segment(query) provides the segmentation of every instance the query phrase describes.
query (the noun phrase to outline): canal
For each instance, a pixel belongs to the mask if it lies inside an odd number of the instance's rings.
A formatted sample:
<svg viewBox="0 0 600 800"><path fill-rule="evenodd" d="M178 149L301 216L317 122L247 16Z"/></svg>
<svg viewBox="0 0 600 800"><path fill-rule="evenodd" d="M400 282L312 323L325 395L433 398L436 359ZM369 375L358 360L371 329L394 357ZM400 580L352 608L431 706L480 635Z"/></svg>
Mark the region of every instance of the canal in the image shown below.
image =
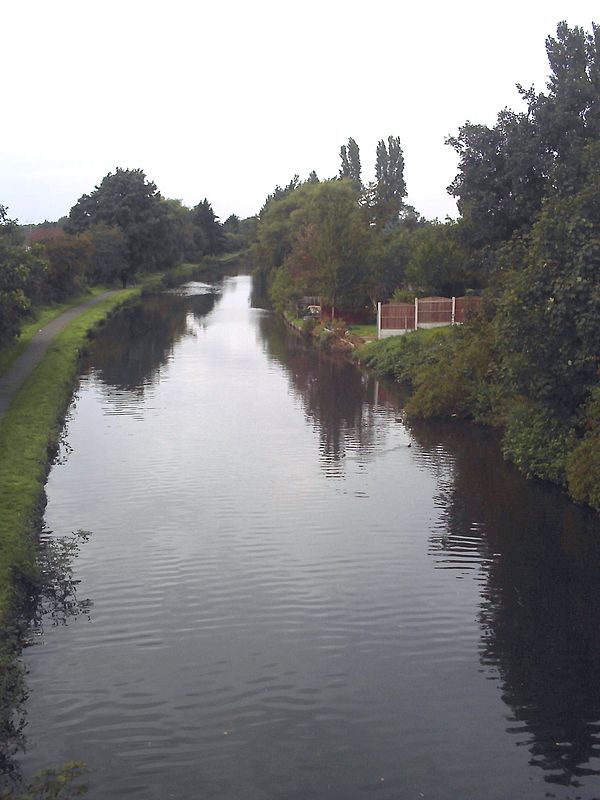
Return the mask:
<svg viewBox="0 0 600 800"><path fill-rule="evenodd" d="M61 450L47 483L46 528L57 538L85 529L74 566L78 600L48 614L23 655L28 669L27 751L19 760L26 774L76 758L88 763L89 798L350 799L583 798L600 798L600 528L596 517L566 501L559 491L524 479L501 460L494 435L455 424L405 425L396 392L351 366L325 358L290 333L273 314L253 306L252 279L240 275L215 286L195 283L152 297L111 321L99 335L69 413Z"/></svg>

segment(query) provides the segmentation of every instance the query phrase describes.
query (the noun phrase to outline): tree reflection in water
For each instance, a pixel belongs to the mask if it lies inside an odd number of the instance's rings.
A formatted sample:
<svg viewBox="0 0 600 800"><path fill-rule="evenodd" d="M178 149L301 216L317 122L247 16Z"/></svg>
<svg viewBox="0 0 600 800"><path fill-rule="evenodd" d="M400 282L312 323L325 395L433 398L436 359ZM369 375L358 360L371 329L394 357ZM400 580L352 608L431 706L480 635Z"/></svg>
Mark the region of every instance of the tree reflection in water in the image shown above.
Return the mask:
<svg viewBox="0 0 600 800"><path fill-rule="evenodd" d="M89 540L90 532L80 530L63 537L55 537L49 530L41 533L38 557L39 583L31 596L20 628L14 632L3 632L2 650L0 657L2 676L0 683L0 796L12 797L21 780L19 764L15 757L26 747L25 729L27 722L26 704L29 694L26 685L24 667L17 658L23 647L31 646L41 641L44 625L49 623L54 626L65 625L81 616L91 622L92 600L78 597L77 591L80 581L75 577L74 562L82 545ZM13 643L7 639L12 636L16 637Z"/></svg>
<svg viewBox="0 0 600 800"><path fill-rule="evenodd" d="M216 300L215 289L200 284L195 292L193 284L189 292L182 290L162 293L145 299L143 304L124 309L96 336L92 354L84 365L86 370L93 367L97 375L103 383L133 396L143 396L146 387L156 381L160 368L167 364L176 343L185 336L191 334L190 316L201 321L214 307Z"/></svg>
<svg viewBox="0 0 600 800"><path fill-rule="evenodd" d="M372 457L377 445L381 445L386 437L385 427L378 418L376 405L372 401L376 388L376 380L360 371L353 365L317 352L312 344L288 329L275 316L265 316L260 319L260 331L269 357L274 358L286 368L295 394L302 402L305 412L320 440L321 464L329 478L344 476L344 461L349 454L360 456L364 461Z"/></svg>
<svg viewBox="0 0 600 800"><path fill-rule="evenodd" d="M526 481L510 466L501 461L493 434L455 424L429 423L411 426L424 461L451 460L450 479L441 481L440 504L444 507L442 528L434 534L430 545L440 567L462 570L473 566L473 554L482 571L482 597L480 621L482 627L481 662L485 670L499 676L505 702L512 710L509 730L531 749L531 764L544 769L546 782L577 787L586 775L600 775L600 769L593 763L600 755L600 522L595 514L573 505L553 487Z"/></svg>
<svg viewBox="0 0 600 800"><path fill-rule="evenodd" d="M600 755L600 519L594 514L572 504L556 488L523 479L514 468L502 461L495 433L455 423L412 423L416 463L434 474L440 491L436 501L442 515L429 543L438 568L455 570L459 579L475 572L482 589L479 619L482 630L480 657L483 670L500 682L503 700L511 710L508 731L531 752L531 764L543 769L546 782L575 787L587 776L600 774L596 760ZM280 329L278 321L266 316L260 321L268 354L286 366L294 389L320 438L322 463L328 475L342 475L345 456L351 448L367 460L384 444L390 415L378 426L377 407L399 407L399 395L349 366L315 354L313 347L292 333Z"/></svg>

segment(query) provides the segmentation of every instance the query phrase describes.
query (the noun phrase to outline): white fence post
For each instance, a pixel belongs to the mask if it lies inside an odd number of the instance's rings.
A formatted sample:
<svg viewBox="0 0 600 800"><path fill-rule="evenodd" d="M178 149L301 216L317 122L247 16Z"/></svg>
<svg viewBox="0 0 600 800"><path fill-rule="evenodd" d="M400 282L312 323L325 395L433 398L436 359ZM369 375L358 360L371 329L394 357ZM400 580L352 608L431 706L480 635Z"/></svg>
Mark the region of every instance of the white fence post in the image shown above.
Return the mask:
<svg viewBox="0 0 600 800"><path fill-rule="evenodd" d="M380 338L381 324L381 303L382 302L378 301L377 306L377 336L378 340Z"/></svg>
<svg viewBox="0 0 600 800"><path fill-rule="evenodd" d="M454 325L455 323L455 318L456 302L456 298L454 295L452 298L452 311L451 324Z"/></svg>
<svg viewBox="0 0 600 800"><path fill-rule="evenodd" d="M414 325L414 329L417 330L418 326L418 299L419 298L415 297L415 306Z"/></svg>

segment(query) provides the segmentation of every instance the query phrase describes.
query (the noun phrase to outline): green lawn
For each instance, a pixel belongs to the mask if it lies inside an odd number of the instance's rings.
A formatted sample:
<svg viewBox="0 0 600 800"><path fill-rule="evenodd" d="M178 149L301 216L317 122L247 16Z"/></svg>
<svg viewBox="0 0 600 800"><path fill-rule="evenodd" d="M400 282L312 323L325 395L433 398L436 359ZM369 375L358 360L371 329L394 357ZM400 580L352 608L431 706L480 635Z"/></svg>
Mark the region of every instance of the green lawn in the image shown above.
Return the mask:
<svg viewBox="0 0 600 800"><path fill-rule="evenodd" d="M377 337L377 324L357 324L355 325L349 325L349 331L353 334L359 336L366 339L371 338L373 339Z"/></svg>

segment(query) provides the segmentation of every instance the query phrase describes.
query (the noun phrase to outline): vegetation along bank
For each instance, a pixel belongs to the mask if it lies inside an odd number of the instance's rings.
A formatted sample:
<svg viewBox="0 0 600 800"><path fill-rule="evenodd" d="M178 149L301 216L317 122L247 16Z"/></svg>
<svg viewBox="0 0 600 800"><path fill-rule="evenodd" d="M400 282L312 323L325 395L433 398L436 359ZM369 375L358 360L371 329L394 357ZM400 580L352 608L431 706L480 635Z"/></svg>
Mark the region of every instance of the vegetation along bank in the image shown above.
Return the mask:
<svg viewBox="0 0 600 800"><path fill-rule="evenodd" d="M561 23L545 43L550 70L545 92L520 88L523 109L500 111L493 126L467 122L447 142L459 156L458 174L447 190L458 200L459 220L427 220L405 202L404 159L398 136L378 142L374 181L363 183L358 145L352 138L342 150L339 176L322 182L313 172L305 182L295 176L285 188L276 187L260 211L253 250L257 277L262 280L276 308L294 317L302 296L319 296L336 319L360 315L372 320L376 301L412 300L415 296L481 294L484 300L482 316L461 327L413 333L368 345L360 351L360 360L377 371L412 385L408 413L424 417L458 416L502 428L503 453L527 476L549 480L566 488L572 498L600 510L600 29L594 24L590 32Z"/></svg>

